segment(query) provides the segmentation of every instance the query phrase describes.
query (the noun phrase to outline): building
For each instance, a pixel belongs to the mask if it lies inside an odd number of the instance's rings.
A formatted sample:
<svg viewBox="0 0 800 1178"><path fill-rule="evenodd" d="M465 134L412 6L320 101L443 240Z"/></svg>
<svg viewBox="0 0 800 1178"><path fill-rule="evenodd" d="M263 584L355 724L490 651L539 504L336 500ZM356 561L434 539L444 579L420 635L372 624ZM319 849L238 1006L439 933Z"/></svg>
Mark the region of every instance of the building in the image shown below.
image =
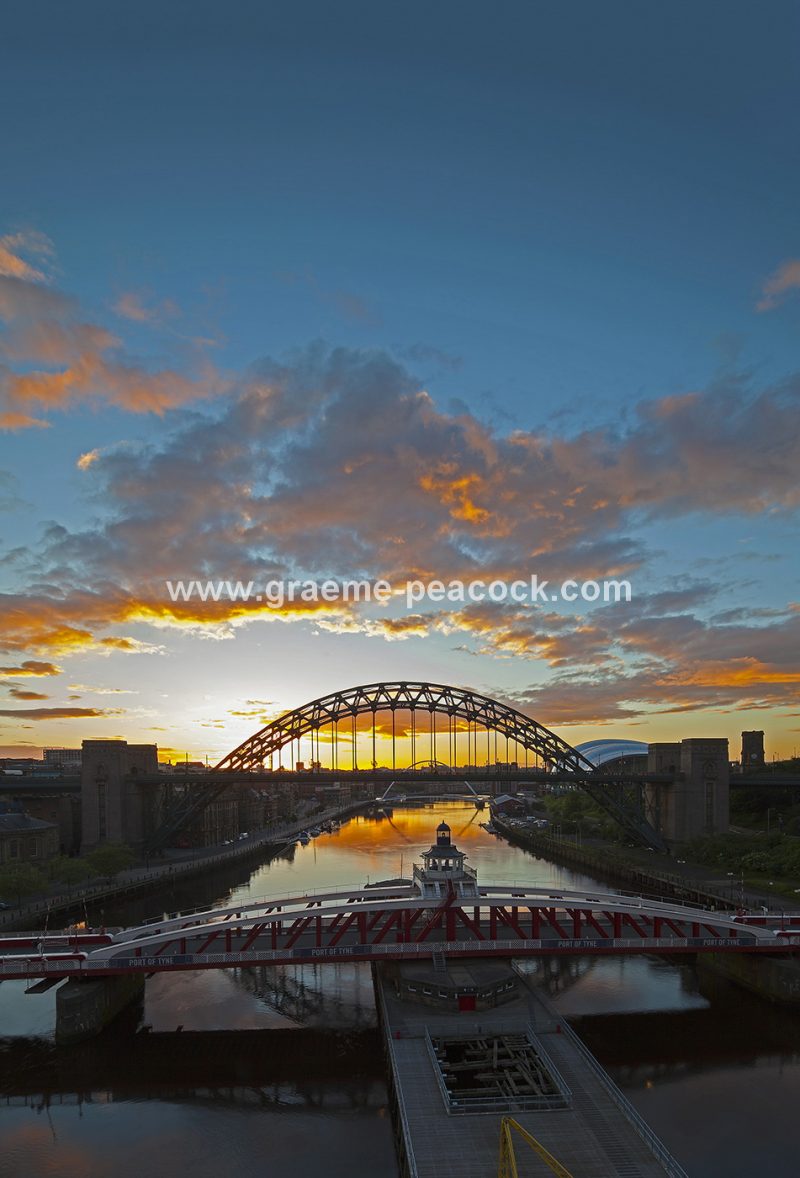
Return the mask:
<svg viewBox="0 0 800 1178"><path fill-rule="evenodd" d="M40 774L44 763L40 760L32 758L17 758L9 757L7 758L0 758L0 773L4 775L21 776L33 774Z"/></svg>
<svg viewBox="0 0 800 1178"><path fill-rule="evenodd" d="M647 771L648 746L645 742L621 738L605 738L587 741L576 746L577 750L596 767L608 772L620 771L633 773Z"/></svg>
<svg viewBox="0 0 800 1178"><path fill-rule="evenodd" d="M420 894L438 898L453 892L461 896L477 896L476 872L465 865L466 855L451 842L451 831L447 823L443 822L436 829L436 843L422 854L423 866L415 864L413 871L413 882Z"/></svg>
<svg viewBox="0 0 800 1178"><path fill-rule="evenodd" d="M85 740L82 746L81 792L82 806L82 848L85 852L103 842L141 844L149 831L157 825L160 815L150 813L150 803L157 802L163 791L142 788L138 779L145 777L157 778L159 773L157 745L130 745L124 740Z"/></svg>
<svg viewBox="0 0 800 1178"><path fill-rule="evenodd" d="M498 813L502 815L513 816L523 815L526 811L526 807L523 801L519 798L506 793L498 796L491 801L491 809L492 813Z"/></svg>
<svg viewBox="0 0 800 1178"><path fill-rule="evenodd" d="M451 960L443 957L441 961L402 962L391 970L395 994L400 999L456 1012L467 1012L487 1010L518 997L518 980L507 964L501 961L461 959ZM452 843L450 827L443 821L436 829L436 842L422 854L423 865L413 864L413 885L416 891L441 903L442 897L454 895L463 898L478 898L477 872L465 864L466 855Z"/></svg>
<svg viewBox="0 0 800 1178"><path fill-rule="evenodd" d="M660 742L649 745L647 773L672 778L668 781L648 783L645 792L648 817L668 842L681 842L706 834L722 833L728 830L730 768L728 758L728 741L724 738L692 738L677 742Z"/></svg>
<svg viewBox="0 0 800 1178"><path fill-rule="evenodd" d="M764 731L743 731L741 735L742 739L741 756L741 766L744 770L765 768Z"/></svg>
<svg viewBox="0 0 800 1178"><path fill-rule="evenodd" d="M33 817L17 809L0 812L0 866L8 866L18 863L29 863L37 865L45 862L57 855L59 850L59 838L57 825Z"/></svg>
<svg viewBox="0 0 800 1178"><path fill-rule="evenodd" d="M82 760L82 748L49 747L43 749L43 760L45 767L60 769L67 772L80 772Z"/></svg>

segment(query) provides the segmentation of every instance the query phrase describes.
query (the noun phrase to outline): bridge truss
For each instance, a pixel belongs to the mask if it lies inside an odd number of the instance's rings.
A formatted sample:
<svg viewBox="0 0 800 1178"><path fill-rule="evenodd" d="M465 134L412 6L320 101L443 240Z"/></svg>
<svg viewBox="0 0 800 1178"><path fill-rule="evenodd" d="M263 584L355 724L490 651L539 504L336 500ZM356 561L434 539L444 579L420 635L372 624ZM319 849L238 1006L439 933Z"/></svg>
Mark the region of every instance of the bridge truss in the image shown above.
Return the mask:
<svg viewBox="0 0 800 1178"><path fill-rule="evenodd" d="M82 932L75 936L16 933L0 938L0 979L83 977L200 969L420 959L437 954L459 957L597 954L727 952L787 953L800 946L800 918L741 918L682 905L602 892L557 891L523 886L482 885L469 897L443 885L439 898L423 897L412 887L367 888L262 900L245 905L187 913L118 931Z"/></svg>
<svg viewBox="0 0 800 1178"><path fill-rule="evenodd" d="M412 763L416 761L420 741L428 741L431 763L440 763L447 749L447 765L454 768L466 737L467 763L475 768L496 765L505 740L507 763L512 749L526 766L558 771L558 778L582 789L636 841L663 851L665 844L653 816L647 813L644 785L640 779L606 774L556 734L514 708L471 690L433 683L403 681L361 685L320 697L273 720L222 759L201 784L195 784L176 799L147 847L151 851L162 846L230 786L229 774L281 769L284 751L291 755L304 739L310 741L313 763L321 763L320 748L327 747L332 771L348 768L339 762L342 742L349 749L352 770L358 770L359 717L371 718L372 768L378 773L377 737L379 713L390 715L391 761L386 769L397 769L398 719L400 738L410 737ZM419 715L428 717L427 729L417 724Z"/></svg>

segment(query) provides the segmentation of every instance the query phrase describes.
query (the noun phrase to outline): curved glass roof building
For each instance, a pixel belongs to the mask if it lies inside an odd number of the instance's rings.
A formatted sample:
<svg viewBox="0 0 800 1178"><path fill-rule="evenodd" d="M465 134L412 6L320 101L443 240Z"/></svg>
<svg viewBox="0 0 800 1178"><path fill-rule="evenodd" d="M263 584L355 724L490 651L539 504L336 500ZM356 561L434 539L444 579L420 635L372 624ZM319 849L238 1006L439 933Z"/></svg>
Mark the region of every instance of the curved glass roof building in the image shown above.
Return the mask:
<svg viewBox="0 0 800 1178"><path fill-rule="evenodd" d="M640 741L625 739L595 739L583 743L576 746L577 750L597 767L607 762L625 757L648 756L648 743Z"/></svg>

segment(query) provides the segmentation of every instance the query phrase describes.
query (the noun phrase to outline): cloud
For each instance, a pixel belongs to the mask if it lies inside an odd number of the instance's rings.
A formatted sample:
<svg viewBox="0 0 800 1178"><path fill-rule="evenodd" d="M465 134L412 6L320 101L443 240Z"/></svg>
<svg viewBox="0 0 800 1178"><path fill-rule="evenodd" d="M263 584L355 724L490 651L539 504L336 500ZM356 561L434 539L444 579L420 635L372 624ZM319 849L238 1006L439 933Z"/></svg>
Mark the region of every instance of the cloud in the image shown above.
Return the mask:
<svg viewBox="0 0 800 1178"><path fill-rule="evenodd" d="M591 629L585 634L579 620L568 637L572 641L571 660L563 662L548 681L519 694L518 701L541 722L555 726L582 723L606 723L657 714L711 709L717 712L786 707L796 701L800 674L796 666L796 652L800 647L800 614L791 608L769 624L714 625L692 613L653 613L646 607L625 620L619 606L612 606L593 612ZM595 658L596 652L605 652L606 657Z"/></svg>
<svg viewBox="0 0 800 1178"><path fill-rule="evenodd" d="M47 419L31 414L31 408L45 414L84 403L111 404L130 412L162 414L173 408L220 395L229 389L229 383L208 360L200 341L180 345L180 367L129 355L120 336L87 317L76 299L45 285L45 271L24 261L24 248L46 258L52 255L52 245L39 234L17 235L0 238L0 320L5 325L0 340L0 429L17 430L45 425ZM121 306L129 318L152 322L158 316L177 312L169 301L148 309L135 295L122 297Z"/></svg>
<svg viewBox="0 0 800 1178"><path fill-rule="evenodd" d="M762 297L756 305L756 311L763 312L770 310L781 304L789 293L794 290L800 289L800 259L789 259L775 270L765 281L762 287Z"/></svg>
<svg viewBox="0 0 800 1178"><path fill-rule="evenodd" d="M107 710L92 708L66 707L54 707L52 708L17 709L0 709L0 716L19 721L31 720L35 721L43 720L100 718L118 716L125 713L120 709Z"/></svg>
<svg viewBox="0 0 800 1178"><path fill-rule="evenodd" d="M0 275L32 282L43 282L47 280L47 272L37 267L49 264L54 255L54 249L51 241L44 234L29 231L11 234L0 237ZM37 260L35 265L25 259L24 254L33 255Z"/></svg>
<svg viewBox="0 0 800 1178"><path fill-rule="evenodd" d="M142 364L110 359L104 354L112 344L103 348L79 353L70 364L56 372L38 370L5 374L0 385L9 406L39 405L49 410L66 408L76 403L96 401L115 405L129 412L163 414L165 410L219 394L226 388L209 364L205 366L205 373L195 378L187 377L173 370L148 371Z"/></svg>
<svg viewBox="0 0 800 1178"><path fill-rule="evenodd" d="M62 673L62 669L51 662L47 662L31 660L26 660L19 665L0 667L0 675L19 677L24 676L54 676Z"/></svg>
<svg viewBox="0 0 800 1178"><path fill-rule="evenodd" d="M8 686L8 693L12 698L26 701L44 700L50 698L47 694L45 694L29 690L22 689L15 686Z"/></svg>
<svg viewBox="0 0 800 1178"><path fill-rule="evenodd" d="M172 300L146 303L141 295L135 292L125 292L115 301L114 310L117 315L128 320L139 323L156 324L166 319L173 318L180 314L178 307Z"/></svg>
<svg viewBox="0 0 800 1178"><path fill-rule="evenodd" d="M40 418L36 418L27 414L16 412L10 412L8 413L0 413L0 430L7 432L15 432L22 429L39 428L49 428L50 423Z"/></svg>
<svg viewBox="0 0 800 1178"><path fill-rule="evenodd" d="M373 637L380 637L388 641L400 641L413 637L424 637L430 634L434 625L434 616L408 614L397 617L365 617L353 615L347 616L340 616L332 618L321 618L315 621L318 629L336 633L358 633Z"/></svg>
<svg viewBox="0 0 800 1178"><path fill-rule="evenodd" d="M90 650L106 654L116 651L126 653L154 653L158 648L126 635L108 635L101 632L129 620L136 606L127 595L115 587L107 586L105 592L77 589L61 594L32 591L13 594L0 594L0 650L8 652L25 652L67 654ZM43 667L53 665L30 660L21 665ZM6 670L6 674L20 673Z"/></svg>
<svg viewBox="0 0 800 1178"><path fill-rule="evenodd" d="M87 470L100 457L100 451L98 448L82 453L77 460L76 463L77 468L81 470Z"/></svg>
<svg viewBox="0 0 800 1178"><path fill-rule="evenodd" d="M574 435L493 429L467 412L445 413L402 366L383 352L334 350L315 345L283 364L265 360L241 379L235 392L208 414L192 415L157 444L86 452L86 467L98 500L99 522L81 532L49 527L35 562L39 579L67 586L63 593L29 593L27 601L7 601L6 650L138 649L134 641L116 628L142 622L159 627L179 626L222 638L247 621L310 620L326 628L399 638L430 633L428 616L400 617L346 605L297 602L279 612L252 601L170 602L165 579L285 579L295 576L442 577L539 577L555 579L627 575L647 561L647 549L628 531L655 517L788 510L800 501L800 381L757 390L735 380L697 393L640 403L629 421ZM473 610L442 617L440 629L471 629L496 651L542 658L556 668L580 651L599 665L608 661L606 634L593 634L593 621L571 634L528 614L498 616Z"/></svg>

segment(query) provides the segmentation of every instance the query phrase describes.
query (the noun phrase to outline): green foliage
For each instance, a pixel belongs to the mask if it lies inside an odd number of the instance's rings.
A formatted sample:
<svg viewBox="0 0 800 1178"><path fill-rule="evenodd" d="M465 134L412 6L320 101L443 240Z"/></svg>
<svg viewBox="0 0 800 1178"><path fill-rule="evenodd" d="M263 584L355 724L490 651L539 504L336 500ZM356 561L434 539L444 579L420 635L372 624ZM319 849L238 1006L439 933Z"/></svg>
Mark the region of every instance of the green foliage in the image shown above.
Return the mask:
<svg viewBox="0 0 800 1178"><path fill-rule="evenodd" d="M719 867L737 875L742 872L791 880L800 880L800 840L776 833L769 836L730 833L694 839L683 846L686 858L696 862Z"/></svg>
<svg viewBox="0 0 800 1178"><path fill-rule="evenodd" d="M559 795L546 795L544 802L548 818L552 824L561 824L564 833L575 833L580 829L582 835L589 837L601 837L612 841L618 839L620 834L620 827L581 790L571 789Z"/></svg>
<svg viewBox="0 0 800 1178"><path fill-rule="evenodd" d="M0 895L4 898L15 898L20 906L22 899L45 890L45 880L40 870L32 864L21 862L5 865L0 871Z"/></svg>
<svg viewBox="0 0 800 1178"><path fill-rule="evenodd" d="M58 856L48 862L45 869L49 879L68 887L85 881L90 875L92 870L86 860L64 856Z"/></svg>
<svg viewBox="0 0 800 1178"><path fill-rule="evenodd" d="M85 860L94 874L112 878L122 871L132 866L136 858L132 850L124 844L113 844L109 843L98 847L87 855Z"/></svg>

